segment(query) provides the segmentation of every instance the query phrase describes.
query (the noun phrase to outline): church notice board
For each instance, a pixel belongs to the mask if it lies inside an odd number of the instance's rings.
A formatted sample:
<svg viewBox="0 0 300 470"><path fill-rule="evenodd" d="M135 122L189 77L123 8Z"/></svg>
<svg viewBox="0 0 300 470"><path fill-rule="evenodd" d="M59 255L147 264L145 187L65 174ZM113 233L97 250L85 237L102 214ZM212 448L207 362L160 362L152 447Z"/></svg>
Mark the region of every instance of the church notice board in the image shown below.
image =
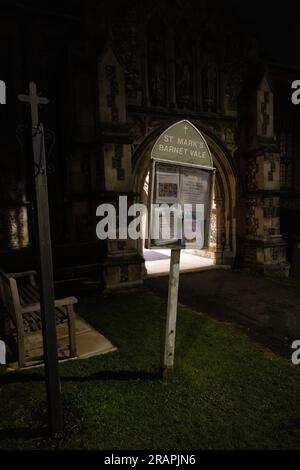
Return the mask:
<svg viewBox="0 0 300 470"><path fill-rule="evenodd" d="M148 210L148 233L146 239L146 248L176 249L203 249L208 247L211 211L215 174L212 158L208 145L199 130L188 121L184 120L169 127L157 140L151 152L152 165L150 171Z"/></svg>

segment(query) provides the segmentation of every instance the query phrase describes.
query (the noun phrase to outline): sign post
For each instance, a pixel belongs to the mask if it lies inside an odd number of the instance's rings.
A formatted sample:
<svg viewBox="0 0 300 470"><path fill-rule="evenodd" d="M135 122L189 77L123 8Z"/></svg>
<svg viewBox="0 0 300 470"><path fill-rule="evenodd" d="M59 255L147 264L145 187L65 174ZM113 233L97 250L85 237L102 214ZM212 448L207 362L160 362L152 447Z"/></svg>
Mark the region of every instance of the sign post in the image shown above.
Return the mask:
<svg viewBox="0 0 300 470"><path fill-rule="evenodd" d="M215 171L211 154L208 146L200 131L187 120L183 120L169 127L156 141L151 152L152 165L150 173L150 182L148 235L145 246L150 249L171 248L171 253L167 312L162 349L162 370L165 379L173 369L174 363L176 328L181 249L202 249L208 246L210 223Z"/></svg>
<svg viewBox="0 0 300 470"><path fill-rule="evenodd" d="M178 292L179 284L180 256L181 253L179 249L171 249L170 270L169 279L168 298L167 313L165 329L162 370L164 378L167 378L168 373L173 369L174 364L175 342L177 315Z"/></svg>
<svg viewBox="0 0 300 470"><path fill-rule="evenodd" d="M39 247L40 273L41 311L46 378L48 410L49 425L51 432L56 433L62 432L63 428L63 417L60 390L60 382L59 378L57 344L55 312L55 301L54 294L53 273L49 216L46 162L43 125L39 122L38 111L38 104L48 104L48 99L39 97L36 90L36 84L30 81L29 90L29 95L17 95L20 101L29 103L31 107L32 129L32 140L34 157L35 177L36 203L37 219L38 227L37 227Z"/></svg>

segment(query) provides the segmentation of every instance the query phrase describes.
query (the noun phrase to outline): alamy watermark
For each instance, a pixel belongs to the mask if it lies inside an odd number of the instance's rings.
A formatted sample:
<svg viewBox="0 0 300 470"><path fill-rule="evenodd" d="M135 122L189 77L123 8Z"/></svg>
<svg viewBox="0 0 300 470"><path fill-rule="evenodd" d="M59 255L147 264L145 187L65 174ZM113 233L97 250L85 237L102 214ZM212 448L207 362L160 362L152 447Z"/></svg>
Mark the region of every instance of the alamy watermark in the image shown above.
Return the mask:
<svg viewBox="0 0 300 470"><path fill-rule="evenodd" d="M299 365L300 363L300 340L296 340L292 342L291 348L295 350L292 354L291 359L293 365Z"/></svg>
<svg viewBox="0 0 300 470"><path fill-rule="evenodd" d="M0 80L0 104L6 104L6 85L4 81L2 80Z"/></svg>
<svg viewBox="0 0 300 470"><path fill-rule="evenodd" d="M139 203L135 203L128 206L128 201L127 196L120 196L118 207L110 203L106 203L99 205L96 211L96 215L101 218L96 227L96 234L99 239L125 240L128 239L136 240L149 238L155 240L168 242L184 240L186 245L202 247L204 243L204 204L152 204L150 208L151 213L148 214L148 208L143 204ZM150 228L148 224L150 214Z"/></svg>
<svg viewBox="0 0 300 470"><path fill-rule="evenodd" d="M293 91L291 96L291 100L294 105L299 105L300 103L300 80L295 80L294 82L293 80L291 87Z"/></svg>

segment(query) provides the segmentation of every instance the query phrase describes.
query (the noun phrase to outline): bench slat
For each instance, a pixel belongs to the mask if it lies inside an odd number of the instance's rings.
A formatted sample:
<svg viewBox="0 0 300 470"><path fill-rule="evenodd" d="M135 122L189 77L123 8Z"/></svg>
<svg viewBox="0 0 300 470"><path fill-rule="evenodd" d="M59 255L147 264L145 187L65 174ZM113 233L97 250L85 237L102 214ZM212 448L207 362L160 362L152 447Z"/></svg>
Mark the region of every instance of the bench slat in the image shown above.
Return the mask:
<svg viewBox="0 0 300 470"><path fill-rule="evenodd" d="M40 299L39 294L39 290L37 286L29 285L19 286L20 301L22 306L26 307L25 306L32 303L39 303ZM23 313L23 317L24 327L26 332L34 332L42 329L41 314L39 310L30 312ZM66 307L60 306L55 308L56 325L64 323L68 320L68 313Z"/></svg>
<svg viewBox="0 0 300 470"><path fill-rule="evenodd" d="M34 332L39 330L40 328L37 320L39 320L38 318L36 319L33 315L29 313L25 313L23 316L23 324L24 322L24 318L25 318L29 327L30 331L34 331Z"/></svg>
<svg viewBox="0 0 300 470"><path fill-rule="evenodd" d="M27 292L31 294L34 299L38 300L40 297L39 288L36 286L31 285L27 285L26 288Z"/></svg>
<svg viewBox="0 0 300 470"><path fill-rule="evenodd" d="M35 332L42 329L42 325L41 316L40 312L27 312L23 314L23 319L24 327L25 331L29 332L30 331ZM68 316L66 311L64 311L61 309L56 308L55 311L55 315L56 325L62 324L68 320Z"/></svg>
<svg viewBox="0 0 300 470"><path fill-rule="evenodd" d="M56 307L56 309L57 315L61 322L65 321L68 317L67 310L65 307Z"/></svg>
<svg viewBox="0 0 300 470"><path fill-rule="evenodd" d="M19 296L20 298L20 302L22 306L24 306L31 303L34 303L30 296L27 294L25 290L21 289L20 290Z"/></svg>
<svg viewBox="0 0 300 470"><path fill-rule="evenodd" d="M34 286L26 285L28 286L20 286L19 288L20 294L20 298L28 304L29 303L34 303L39 302L39 293L37 289L32 289L30 288Z"/></svg>

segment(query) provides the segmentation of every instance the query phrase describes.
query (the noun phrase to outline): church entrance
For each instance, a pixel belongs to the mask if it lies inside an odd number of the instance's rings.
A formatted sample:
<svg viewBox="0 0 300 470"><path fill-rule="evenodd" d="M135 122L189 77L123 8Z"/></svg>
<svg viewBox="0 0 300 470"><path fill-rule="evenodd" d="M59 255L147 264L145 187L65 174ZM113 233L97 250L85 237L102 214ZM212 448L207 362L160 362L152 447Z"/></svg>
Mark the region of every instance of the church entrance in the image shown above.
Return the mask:
<svg viewBox="0 0 300 470"><path fill-rule="evenodd" d="M190 272L202 270L215 265L216 229L216 216L215 203L214 201L212 212L210 234L210 245L208 250L181 250L180 268L180 272ZM143 239L143 256L145 260L145 275L148 277L156 277L168 274L170 265L171 250L169 249L150 250L145 248L145 243ZM141 198L144 205L147 205L148 201L149 175L149 171L145 179ZM143 223L143 234L145 230L146 221L144 218Z"/></svg>
<svg viewBox="0 0 300 470"><path fill-rule="evenodd" d="M216 173L215 187L211 218L209 247L205 250L181 250L180 272L191 272L233 265L236 253L236 228L235 215L236 193L236 178L232 163L226 152L214 138L200 129L208 143L212 154ZM134 191L140 194L140 202L147 205L148 200L150 155L153 144L156 138L161 132L161 128L149 137L140 150L136 152L133 163L135 167L134 172ZM145 241L141 240L139 244L139 254L143 256L145 261L145 277L156 277L165 275L169 273L171 250L146 250ZM146 218L142 223L146 226Z"/></svg>

